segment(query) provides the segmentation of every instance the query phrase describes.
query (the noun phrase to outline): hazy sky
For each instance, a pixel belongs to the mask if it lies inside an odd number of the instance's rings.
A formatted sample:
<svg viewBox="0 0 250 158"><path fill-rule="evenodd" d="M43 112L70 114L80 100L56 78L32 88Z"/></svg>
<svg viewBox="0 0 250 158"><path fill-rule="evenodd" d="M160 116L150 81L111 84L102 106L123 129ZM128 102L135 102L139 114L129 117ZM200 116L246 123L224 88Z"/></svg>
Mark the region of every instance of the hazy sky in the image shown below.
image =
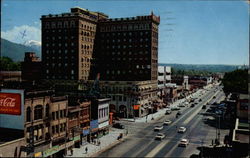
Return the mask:
<svg viewBox="0 0 250 158"><path fill-rule="evenodd" d="M245 1L234 0L226 1L209 1L205 0L201 1L192 0L135 0L75 0L2 0L1 33L1 37L17 43L23 43L29 40L41 41L40 21L41 15L54 14L69 12L71 7L77 6L88 9L92 11L99 11L107 14L111 18L129 17L141 15L149 15L152 11L161 17L159 37L159 63L166 63L195 64L249 64L249 4ZM25 30L27 30L24 38L21 33Z"/></svg>

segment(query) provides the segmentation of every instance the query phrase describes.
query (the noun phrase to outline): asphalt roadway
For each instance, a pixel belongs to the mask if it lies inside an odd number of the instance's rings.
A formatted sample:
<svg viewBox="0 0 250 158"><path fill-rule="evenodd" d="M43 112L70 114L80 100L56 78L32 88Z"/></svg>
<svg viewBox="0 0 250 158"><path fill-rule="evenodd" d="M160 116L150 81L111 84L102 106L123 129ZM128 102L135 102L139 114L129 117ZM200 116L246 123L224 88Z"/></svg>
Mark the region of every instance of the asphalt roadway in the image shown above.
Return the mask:
<svg viewBox="0 0 250 158"><path fill-rule="evenodd" d="M196 148L202 145L211 145L212 141L216 136L216 131L214 127L208 125L203 122L204 117L206 117L201 114L206 110L201 108L206 103L210 104L221 101L224 95L219 86L216 86L204 92L204 94L200 94L197 100L201 99L203 100L194 106L196 107L190 107L190 105L181 108L182 114L177 119L176 116L177 111L172 111L171 115L166 115L153 122L149 123L145 123L125 122L124 123L129 132L128 137L116 145L97 155L94 157L189 157L193 154L198 154L199 150ZM154 139L158 132L153 131L156 125L163 125L163 121L167 119L173 121L169 126L164 125L164 128L160 132L165 134L166 136L162 141ZM183 138L188 139L191 143L186 147L178 147L179 141ZM221 142L223 142L224 135L228 134L229 130L220 130L221 134ZM185 133L177 133L178 127L186 127L187 129ZM212 96L216 96L215 98Z"/></svg>

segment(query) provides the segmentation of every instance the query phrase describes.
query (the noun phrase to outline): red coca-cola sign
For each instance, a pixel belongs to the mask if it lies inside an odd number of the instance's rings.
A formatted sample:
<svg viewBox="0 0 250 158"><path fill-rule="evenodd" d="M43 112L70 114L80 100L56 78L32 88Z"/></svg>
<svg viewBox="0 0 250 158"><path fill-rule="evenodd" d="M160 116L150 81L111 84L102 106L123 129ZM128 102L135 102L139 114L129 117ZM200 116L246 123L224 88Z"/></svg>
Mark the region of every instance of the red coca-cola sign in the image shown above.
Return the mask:
<svg viewBox="0 0 250 158"><path fill-rule="evenodd" d="M15 93L0 93L0 114L6 114L17 115L21 115L21 94Z"/></svg>

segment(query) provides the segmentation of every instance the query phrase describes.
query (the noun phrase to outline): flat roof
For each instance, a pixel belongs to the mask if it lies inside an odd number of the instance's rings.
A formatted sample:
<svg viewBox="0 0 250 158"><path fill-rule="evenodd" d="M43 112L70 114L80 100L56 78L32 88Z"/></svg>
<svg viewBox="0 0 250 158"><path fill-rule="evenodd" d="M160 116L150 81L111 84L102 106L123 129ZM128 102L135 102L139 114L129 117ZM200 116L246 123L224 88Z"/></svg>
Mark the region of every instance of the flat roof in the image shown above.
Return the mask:
<svg viewBox="0 0 250 158"><path fill-rule="evenodd" d="M5 128L1 128L0 126L0 144L1 144L11 141L25 137L24 136L24 130L13 129Z"/></svg>

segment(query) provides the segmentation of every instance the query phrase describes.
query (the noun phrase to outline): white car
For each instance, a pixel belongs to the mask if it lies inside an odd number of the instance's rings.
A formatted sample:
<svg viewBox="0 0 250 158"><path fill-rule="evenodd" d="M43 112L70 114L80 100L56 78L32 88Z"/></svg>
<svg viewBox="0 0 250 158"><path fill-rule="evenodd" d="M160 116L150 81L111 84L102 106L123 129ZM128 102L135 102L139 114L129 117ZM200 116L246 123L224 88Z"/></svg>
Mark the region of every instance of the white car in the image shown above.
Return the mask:
<svg viewBox="0 0 250 158"><path fill-rule="evenodd" d="M155 126L154 131L159 131L163 129L163 126Z"/></svg>
<svg viewBox="0 0 250 158"><path fill-rule="evenodd" d="M180 104L179 107L185 107L185 104Z"/></svg>
<svg viewBox="0 0 250 158"><path fill-rule="evenodd" d="M188 147L186 146L189 144L189 140L187 139L181 139L181 140L178 146Z"/></svg>
<svg viewBox="0 0 250 158"><path fill-rule="evenodd" d="M183 133L187 130L186 129L185 127L181 127L178 129L178 133Z"/></svg>
<svg viewBox="0 0 250 158"><path fill-rule="evenodd" d="M172 121L170 120L166 120L164 123L164 125L168 125L172 123Z"/></svg>
<svg viewBox="0 0 250 158"><path fill-rule="evenodd" d="M165 134L161 133L158 133L155 137L155 139L161 140L165 138Z"/></svg>
<svg viewBox="0 0 250 158"><path fill-rule="evenodd" d="M176 106L172 107L171 106L171 110L180 110L180 107Z"/></svg>

